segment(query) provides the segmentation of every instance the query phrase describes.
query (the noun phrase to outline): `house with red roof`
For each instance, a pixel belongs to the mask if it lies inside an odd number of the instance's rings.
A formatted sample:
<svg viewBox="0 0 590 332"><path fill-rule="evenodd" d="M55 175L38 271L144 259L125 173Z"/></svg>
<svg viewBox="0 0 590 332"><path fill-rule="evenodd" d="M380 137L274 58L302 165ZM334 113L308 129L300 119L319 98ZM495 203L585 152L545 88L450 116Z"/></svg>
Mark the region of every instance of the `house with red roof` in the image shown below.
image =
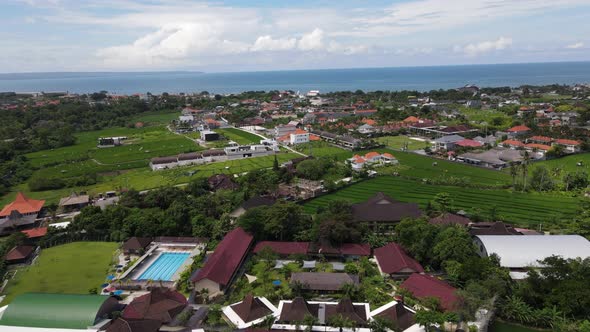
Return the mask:
<svg viewBox="0 0 590 332"><path fill-rule="evenodd" d="M0 233L8 232L21 226L33 224L37 218L43 207L45 202L44 200L36 200L26 197L23 193L19 192L14 201L5 206L0 212Z"/></svg>
<svg viewBox="0 0 590 332"><path fill-rule="evenodd" d="M297 129L277 138L277 142L278 141L284 144L295 145L299 144L308 143L310 140L310 134L308 131L300 129L297 128Z"/></svg>
<svg viewBox="0 0 590 332"><path fill-rule="evenodd" d="M159 322L160 326L172 323L176 316L177 316L187 308L188 302L184 295L176 291L165 288L154 288L148 293L135 298L125 307L121 315L123 319L127 320L155 322Z"/></svg>
<svg viewBox="0 0 590 332"><path fill-rule="evenodd" d="M297 255L297 254L306 255L309 251L310 246L310 242L297 242L275 241L262 241L257 243L252 252L256 254L267 248L277 254L282 256Z"/></svg>
<svg viewBox="0 0 590 332"><path fill-rule="evenodd" d="M268 317L272 315L276 317L278 314L278 309L269 301L264 297L255 297L251 294L248 294L242 301L223 307L222 311L223 315L223 319L230 323L239 329L244 329L261 323Z"/></svg>
<svg viewBox="0 0 590 332"><path fill-rule="evenodd" d="M581 151L581 142L576 140L566 139L556 139L553 144L554 145L558 145L564 147L564 150L568 153L576 153Z"/></svg>
<svg viewBox="0 0 590 332"><path fill-rule="evenodd" d="M456 293L456 289L447 283L433 276L425 274L414 273L406 280L402 283L400 287L410 292L416 299L435 298L439 300L440 308L445 311L452 311L458 303L459 299Z"/></svg>
<svg viewBox="0 0 590 332"><path fill-rule="evenodd" d="M468 148L474 148L483 146L484 145L480 142L470 139L464 139L455 143L456 146Z"/></svg>
<svg viewBox="0 0 590 332"><path fill-rule="evenodd" d="M525 143L522 142L517 140L509 139L499 143L502 145L506 147L508 147L512 149L523 148L525 147Z"/></svg>
<svg viewBox="0 0 590 332"><path fill-rule="evenodd" d="M253 236L246 232L242 228L238 227L228 233L218 245L213 253L207 260L205 264L191 280L194 286L195 291L207 290L209 297L220 295L226 290L233 280L237 272L244 261L253 242Z"/></svg>
<svg viewBox="0 0 590 332"><path fill-rule="evenodd" d="M533 136L527 139L527 142L531 143L546 144L546 145L551 144L552 140L554 140L550 137L544 136L535 135L537 136Z"/></svg>
<svg viewBox="0 0 590 332"><path fill-rule="evenodd" d="M347 159L351 166L353 170L358 171L362 170L366 166L371 166L389 164L397 164L398 160L390 153L382 153L374 152L369 152L362 156L356 154L351 158Z"/></svg>
<svg viewBox="0 0 590 332"><path fill-rule="evenodd" d="M374 256L381 274L390 276L394 278L405 278L414 273L423 273L424 271L423 267L418 262L408 255L402 247L398 243L391 242L384 246L374 250Z"/></svg>
<svg viewBox="0 0 590 332"><path fill-rule="evenodd" d="M544 155L547 152L552 148L551 146L544 144L533 143L529 143L525 145L525 150L535 152L539 152Z"/></svg>
<svg viewBox="0 0 590 332"><path fill-rule="evenodd" d="M25 245L18 245L9 251L4 258L7 264L23 264L28 262L34 257L37 250L37 246Z"/></svg>
<svg viewBox="0 0 590 332"><path fill-rule="evenodd" d="M510 127L507 131L511 137L515 137L524 135L528 134L531 130L530 128L524 125L518 125L520 126L515 126L511 128Z"/></svg>

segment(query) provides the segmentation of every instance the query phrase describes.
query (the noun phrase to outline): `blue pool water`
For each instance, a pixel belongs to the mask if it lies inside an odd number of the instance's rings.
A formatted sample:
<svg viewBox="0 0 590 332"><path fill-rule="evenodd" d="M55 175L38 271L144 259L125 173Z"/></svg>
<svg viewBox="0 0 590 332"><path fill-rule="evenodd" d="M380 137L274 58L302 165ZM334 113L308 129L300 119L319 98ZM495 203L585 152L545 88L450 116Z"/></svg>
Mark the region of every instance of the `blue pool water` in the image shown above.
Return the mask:
<svg viewBox="0 0 590 332"><path fill-rule="evenodd" d="M175 272L176 272L189 256L189 253L163 252L137 279L140 280L158 280L167 281L171 279Z"/></svg>

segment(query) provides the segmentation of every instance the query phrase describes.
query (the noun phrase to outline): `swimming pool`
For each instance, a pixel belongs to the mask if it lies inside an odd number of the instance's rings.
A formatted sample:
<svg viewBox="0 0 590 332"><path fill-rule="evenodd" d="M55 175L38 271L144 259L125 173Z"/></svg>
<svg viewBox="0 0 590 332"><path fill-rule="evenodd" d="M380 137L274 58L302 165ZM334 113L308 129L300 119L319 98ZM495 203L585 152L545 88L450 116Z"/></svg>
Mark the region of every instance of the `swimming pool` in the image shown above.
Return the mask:
<svg viewBox="0 0 590 332"><path fill-rule="evenodd" d="M135 280L156 280L169 281L175 273L186 260L189 256L189 253L166 252L162 252L156 260L151 263L151 265Z"/></svg>

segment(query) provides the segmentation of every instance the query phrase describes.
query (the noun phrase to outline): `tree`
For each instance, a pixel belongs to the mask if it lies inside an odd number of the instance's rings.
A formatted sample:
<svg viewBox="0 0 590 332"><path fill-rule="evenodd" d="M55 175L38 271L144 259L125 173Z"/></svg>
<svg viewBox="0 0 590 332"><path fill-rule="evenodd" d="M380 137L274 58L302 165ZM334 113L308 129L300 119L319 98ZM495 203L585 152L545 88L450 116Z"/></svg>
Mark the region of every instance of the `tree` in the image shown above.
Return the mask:
<svg viewBox="0 0 590 332"><path fill-rule="evenodd" d="M438 233L435 239L435 244L433 248L433 259L440 264L441 263L448 260L453 260L459 262L465 262L469 257L473 257L476 253L475 247L470 235L464 227L453 225L445 227L440 233Z"/></svg>
<svg viewBox="0 0 590 332"><path fill-rule="evenodd" d="M528 168L530 160L530 156L527 150L524 153L523 160L521 164L522 173L523 183L523 190L526 190L527 188L527 184Z"/></svg>
<svg viewBox="0 0 590 332"><path fill-rule="evenodd" d="M577 171L575 172L569 172L565 174L563 178L564 188L566 191L586 188L589 183L588 177L588 173L584 171Z"/></svg>
<svg viewBox="0 0 590 332"><path fill-rule="evenodd" d="M276 155L274 155L273 165L273 169L275 172L279 170L279 165L278 160Z"/></svg>
<svg viewBox="0 0 590 332"><path fill-rule="evenodd" d="M512 188L514 189L516 186L516 178L518 174L518 167L516 163L512 162L510 162L510 168L509 166L510 172L510 174L512 178Z"/></svg>
<svg viewBox="0 0 590 332"><path fill-rule="evenodd" d="M411 255L413 257L424 264L431 262L433 256L432 251L436 236L438 234L439 228L435 225L430 224L425 218L415 219L403 219L395 228L395 241L406 249Z"/></svg>
<svg viewBox="0 0 590 332"><path fill-rule="evenodd" d="M428 310L420 309L416 311L415 318L416 323L417 323L425 328L426 332L433 331L434 326L442 326L444 323L444 318L442 313L432 310Z"/></svg>
<svg viewBox="0 0 590 332"><path fill-rule="evenodd" d="M534 168L531 176L530 185L534 190L539 191L550 191L554 189L555 184L552 178L550 173L546 167L542 166L537 166L539 167Z"/></svg>
<svg viewBox="0 0 590 332"><path fill-rule="evenodd" d="M345 328L351 328L355 327L355 325L353 321L346 317L340 314L338 314L331 317L330 318L328 322L329 325L338 328L340 332L342 332L344 327Z"/></svg>
<svg viewBox="0 0 590 332"><path fill-rule="evenodd" d="M439 213L446 213L452 211L452 200L450 194L449 194L445 192L441 192L441 193L436 194L431 204L434 210Z"/></svg>
<svg viewBox="0 0 590 332"><path fill-rule="evenodd" d="M303 319L303 322L302 322L305 327L305 332L311 332L314 325L316 324L317 320L314 316L307 314L306 314Z"/></svg>

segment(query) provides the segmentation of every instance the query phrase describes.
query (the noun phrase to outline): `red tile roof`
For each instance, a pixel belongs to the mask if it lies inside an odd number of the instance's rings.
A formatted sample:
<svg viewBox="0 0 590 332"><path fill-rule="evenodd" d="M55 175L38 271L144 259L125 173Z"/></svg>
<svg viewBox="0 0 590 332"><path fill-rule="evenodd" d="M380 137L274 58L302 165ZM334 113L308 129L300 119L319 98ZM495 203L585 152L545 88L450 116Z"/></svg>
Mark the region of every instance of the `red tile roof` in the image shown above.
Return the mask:
<svg viewBox="0 0 590 332"><path fill-rule="evenodd" d="M365 154L364 158L367 159L369 159L380 156L381 155L377 152L376 152L372 151L374 152L369 152Z"/></svg>
<svg viewBox="0 0 590 332"><path fill-rule="evenodd" d="M188 303L187 299L181 294L173 290L160 288L155 288L149 293L135 298L125 308L122 313L123 318L128 319L148 319L157 320L163 323L171 322L178 314L184 310Z"/></svg>
<svg viewBox="0 0 590 332"><path fill-rule="evenodd" d="M578 141L577 140L563 139L557 139L556 138L555 143L565 145L579 145L582 143Z"/></svg>
<svg viewBox="0 0 590 332"><path fill-rule="evenodd" d="M520 125L511 128L506 131L511 132L520 132L528 131L532 130L528 127L524 125Z"/></svg>
<svg viewBox="0 0 590 332"><path fill-rule="evenodd" d="M402 122L416 123L420 121L420 119L414 116L410 116L408 117L401 121L404 121Z"/></svg>
<svg viewBox="0 0 590 332"><path fill-rule="evenodd" d="M0 217L4 217L9 216L11 212L15 210L22 214L39 212L43 206L45 202L44 200L36 200L26 197L23 193L19 192L13 202L5 206L0 212Z"/></svg>
<svg viewBox="0 0 590 332"><path fill-rule="evenodd" d="M525 144L519 141L515 140L512 140L508 139L510 140L506 140L500 143L503 145L506 145L520 147L524 147L525 145Z"/></svg>
<svg viewBox="0 0 590 332"><path fill-rule="evenodd" d="M441 308L447 311L452 310L458 302L458 297L456 294L456 289L445 282L432 276L423 274L414 273L405 281L400 286L412 293L415 298L422 298L433 297L439 299Z"/></svg>
<svg viewBox="0 0 590 332"><path fill-rule="evenodd" d="M547 143L552 141L553 140L549 137L543 136L531 136L529 140L541 142L545 142Z"/></svg>
<svg viewBox="0 0 590 332"><path fill-rule="evenodd" d="M233 275L246 255L250 246L253 241L253 236L244 231L243 229L238 227L228 233L218 245L214 252L209 258L203 267L192 280L194 283L204 279L209 279L223 286L228 285Z"/></svg>
<svg viewBox="0 0 590 332"><path fill-rule="evenodd" d="M34 252L35 248L34 246L22 245L20 245L15 247L8 252L5 257L5 260L10 261L21 260L25 259L31 255Z"/></svg>
<svg viewBox="0 0 590 332"><path fill-rule="evenodd" d="M47 233L47 227L40 227L42 228L37 228L26 230L20 231L24 234L27 235L28 238L36 238L45 236Z"/></svg>
<svg viewBox="0 0 590 332"><path fill-rule="evenodd" d="M342 255L363 256L370 256L371 252L371 249L369 244L359 244L349 243L345 243L340 246L339 250Z"/></svg>
<svg viewBox="0 0 590 332"><path fill-rule="evenodd" d="M402 272L406 272L402 270L411 270L409 272L425 272L419 263L409 256L401 246L393 242L374 250L374 255L382 272L388 274L392 274Z"/></svg>
<svg viewBox="0 0 590 332"><path fill-rule="evenodd" d="M531 143L525 145L527 146L525 147L529 148L541 150L547 151L551 149L551 146L543 144Z"/></svg>
<svg viewBox="0 0 590 332"><path fill-rule="evenodd" d="M292 242L270 241L260 241L255 247L253 251L254 253L258 253L264 248L268 247L274 252L281 255L302 254L307 254L309 250L310 242Z"/></svg>
<svg viewBox="0 0 590 332"><path fill-rule="evenodd" d="M462 147L479 147L483 145L482 143L469 139L465 139L460 141L459 141L456 143L455 144Z"/></svg>

